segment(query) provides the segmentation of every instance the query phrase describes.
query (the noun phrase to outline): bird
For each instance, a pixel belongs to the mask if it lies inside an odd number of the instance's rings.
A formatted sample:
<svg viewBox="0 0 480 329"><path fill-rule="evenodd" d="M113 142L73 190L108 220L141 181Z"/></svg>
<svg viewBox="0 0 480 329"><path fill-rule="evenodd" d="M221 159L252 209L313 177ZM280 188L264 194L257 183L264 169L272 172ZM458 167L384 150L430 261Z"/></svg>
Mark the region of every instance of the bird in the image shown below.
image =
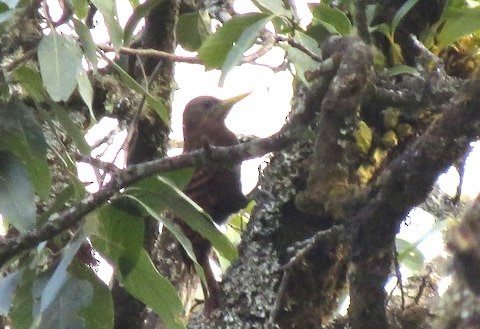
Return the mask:
<svg viewBox="0 0 480 329"><path fill-rule="evenodd" d="M214 222L218 224L224 224L230 215L245 207L247 203L247 197L242 193L240 164L225 166L213 164L196 167L192 177L183 190L184 193L210 215ZM223 100L210 96L201 96L193 99L186 106L183 115L183 127L184 143L183 152L186 153L211 146L230 146L240 143L235 134L226 127L225 120L232 107L250 93ZM209 258L211 250L211 243L184 223L180 225L184 233L190 240L198 263L202 268L204 272L207 286L202 285L205 298L203 313L207 315L219 307L220 289L210 265Z"/></svg>

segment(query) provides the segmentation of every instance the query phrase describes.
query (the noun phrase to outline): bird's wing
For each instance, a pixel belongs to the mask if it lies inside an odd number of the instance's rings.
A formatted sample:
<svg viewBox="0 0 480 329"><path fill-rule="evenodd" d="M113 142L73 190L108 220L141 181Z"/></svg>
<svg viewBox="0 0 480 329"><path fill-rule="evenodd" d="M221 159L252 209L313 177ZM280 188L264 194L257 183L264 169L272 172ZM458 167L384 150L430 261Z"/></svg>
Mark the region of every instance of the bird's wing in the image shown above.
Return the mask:
<svg viewBox="0 0 480 329"><path fill-rule="evenodd" d="M225 220L228 215L241 209L246 204L246 199L241 190L241 183L239 177L239 172L240 168L238 166L228 169L222 168L222 169L207 167L198 168L184 190L187 195L204 209L208 213L209 213L216 222L221 222Z"/></svg>

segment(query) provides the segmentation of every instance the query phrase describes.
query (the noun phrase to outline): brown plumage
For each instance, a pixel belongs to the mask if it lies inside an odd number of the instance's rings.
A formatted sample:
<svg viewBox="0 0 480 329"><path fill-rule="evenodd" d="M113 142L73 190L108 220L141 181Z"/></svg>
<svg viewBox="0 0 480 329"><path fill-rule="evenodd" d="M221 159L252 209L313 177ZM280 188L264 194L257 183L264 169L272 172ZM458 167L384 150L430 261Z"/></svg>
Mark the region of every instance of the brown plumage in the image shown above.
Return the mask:
<svg viewBox="0 0 480 329"><path fill-rule="evenodd" d="M241 190L240 171L240 164L230 167L211 165L196 168L192 178L183 191L210 215L216 223L220 224L225 222L229 215L244 207L247 201ZM211 145L218 146L229 146L238 144L238 138L225 126L225 119L233 105L248 95L244 94L227 100L220 100L214 97L206 96L195 98L187 104L183 116L184 152L188 152ZM209 256L211 248L211 243L183 223L182 228L185 234L191 241L198 262L204 270L208 287L203 287L205 298L204 310L207 315L218 306L220 290L209 263Z"/></svg>

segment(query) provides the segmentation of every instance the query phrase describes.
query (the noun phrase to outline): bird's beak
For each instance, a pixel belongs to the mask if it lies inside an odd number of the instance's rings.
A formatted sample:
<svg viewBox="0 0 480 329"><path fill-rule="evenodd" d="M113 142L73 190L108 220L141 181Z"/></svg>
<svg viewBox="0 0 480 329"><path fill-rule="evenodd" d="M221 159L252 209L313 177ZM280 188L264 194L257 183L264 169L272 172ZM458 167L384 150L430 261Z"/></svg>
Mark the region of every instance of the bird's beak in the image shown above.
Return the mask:
<svg viewBox="0 0 480 329"><path fill-rule="evenodd" d="M224 119L228 114L229 112L235 104L239 102L251 94L251 92L250 92L235 96L231 98L227 99L221 101L221 115Z"/></svg>

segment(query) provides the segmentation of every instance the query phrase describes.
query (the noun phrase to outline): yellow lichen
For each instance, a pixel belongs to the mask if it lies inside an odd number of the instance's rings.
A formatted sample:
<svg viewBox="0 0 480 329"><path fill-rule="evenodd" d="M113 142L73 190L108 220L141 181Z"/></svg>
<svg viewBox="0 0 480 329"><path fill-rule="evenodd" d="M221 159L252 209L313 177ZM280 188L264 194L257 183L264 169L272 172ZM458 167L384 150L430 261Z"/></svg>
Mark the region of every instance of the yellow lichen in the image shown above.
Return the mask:
<svg viewBox="0 0 480 329"><path fill-rule="evenodd" d="M378 167L384 160L387 157L388 153L387 151L380 148L376 148L373 152L372 157L373 162L375 167Z"/></svg>
<svg viewBox="0 0 480 329"><path fill-rule="evenodd" d="M354 133L354 136L356 140L356 144L359 150L364 154L368 154L368 152L371 146L372 138L372 132L368 125L363 121L359 121L357 129Z"/></svg>
<svg viewBox="0 0 480 329"><path fill-rule="evenodd" d="M393 130L389 130L382 136L381 140L383 145L388 148L392 148L398 145L398 138L396 134Z"/></svg>
<svg viewBox="0 0 480 329"><path fill-rule="evenodd" d="M404 123L402 123L397 126L395 130L399 139L402 140L405 138L410 136L413 135L414 131L411 125Z"/></svg>
<svg viewBox="0 0 480 329"><path fill-rule="evenodd" d="M345 182L338 181L336 185L331 187L329 191L327 199L325 203L325 210L333 216L336 220L340 220L345 217L344 210L343 206L341 201L347 197L355 192L355 185L349 184L345 181Z"/></svg>
<svg viewBox="0 0 480 329"><path fill-rule="evenodd" d="M383 123L385 128L387 129L391 129L397 126L398 124L400 110L397 108L390 107L383 111Z"/></svg>
<svg viewBox="0 0 480 329"><path fill-rule="evenodd" d="M375 166L369 165L361 165L357 171L357 175L360 183L363 185L367 184L369 182L373 175L375 171Z"/></svg>

